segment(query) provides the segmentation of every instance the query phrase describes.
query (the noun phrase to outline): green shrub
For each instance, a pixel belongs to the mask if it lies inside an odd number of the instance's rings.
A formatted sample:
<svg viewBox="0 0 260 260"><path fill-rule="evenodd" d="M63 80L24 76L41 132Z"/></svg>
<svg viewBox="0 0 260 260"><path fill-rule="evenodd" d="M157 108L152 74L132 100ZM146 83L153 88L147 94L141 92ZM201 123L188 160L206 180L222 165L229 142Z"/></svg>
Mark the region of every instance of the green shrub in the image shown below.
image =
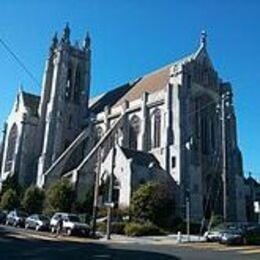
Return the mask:
<svg viewBox="0 0 260 260"><path fill-rule="evenodd" d="M124 230L125 234L129 236L141 236L158 235L163 235L164 233L162 230L150 222L140 223L132 222L130 222L126 224Z"/></svg>
<svg viewBox="0 0 260 260"><path fill-rule="evenodd" d="M112 222L111 225L111 233L118 234L124 234L124 231L126 224L125 222ZM107 223L105 222L100 222L102 223L97 223L97 230L103 233L106 233L107 229Z"/></svg>
<svg viewBox="0 0 260 260"><path fill-rule="evenodd" d="M175 214L175 201L172 193L171 193L167 184L161 183L147 183L142 185L134 192L131 200L130 211L132 219L137 222L144 222L148 221L153 223L159 227L166 228L170 226L173 218Z"/></svg>
<svg viewBox="0 0 260 260"><path fill-rule="evenodd" d="M72 207L74 200L74 192L72 184L66 179L61 179L50 186L46 192L45 211L48 212L53 212L57 211L66 212L71 212Z"/></svg>
<svg viewBox="0 0 260 260"><path fill-rule="evenodd" d="M223 216L219 215L217 215L213 214L210 219L209 223L209 227L212 228L217 226L223 223Z"/></svg>
<svg viewBox="0 0 260 260"><path fill-rule="evenodd" d="M187 227L186 222L181 222L175 226L172 230L175 234L176 233L179 231L183 233L184 234L186 234L187 230ZM190 233L193 234L199 234L200 232L201 224L199 223L190 223Z"/></svg>
<svg viewBox="0 0 260 260"><path fill-rule="evenodd" d="M30 214L35 213L41 213L43 208L43 204L45 196L44 191L34 186L30 186L25 192L22 202L22 206L25 211Z"/></svg>
<svg viewBox="0 0 260 260"><path fill-rule="evenodd" d="M19 202L18 197L16 191L12 189L8 189L8 190L4 192L1 198L0 208L7 210L12 210L17 207L19 206Z"/></svg>

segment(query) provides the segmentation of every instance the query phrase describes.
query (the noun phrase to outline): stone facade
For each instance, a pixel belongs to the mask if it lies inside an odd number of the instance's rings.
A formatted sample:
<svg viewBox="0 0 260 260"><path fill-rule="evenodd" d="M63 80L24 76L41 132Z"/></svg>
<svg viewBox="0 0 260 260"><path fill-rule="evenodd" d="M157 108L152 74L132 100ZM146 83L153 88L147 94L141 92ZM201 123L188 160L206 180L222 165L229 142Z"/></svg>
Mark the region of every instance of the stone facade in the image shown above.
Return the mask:
<svg viewBox="0 0 260 260"><path fill-rule="evenodd" d="M106 177L111 173L112 151L116 150L114 174L116 184L117 202L122 206L129 206L131 195L142 183L149 181L166 181L176 194L177 204L180 214L182 214L186 197L190 197L191 216L194 221L198 221L205 217L209 217L212 212L222 213L222 166L223 158L222 149L221 118L217 108L224 93L229 93L227 102L230 106L225 110L226 130L226 137L228 193L228 220L245 220L245 211L243 187L242 157L237 143L236 128L236 118L233 106L231 85L222 81L209 58L206 43L206 34L202 34L199 47L193 54L142 77L89 100L91 54L90 45L90 37L86 37L83 47L70 45L70 31L67 26L60 41L54 37L46 64L43 80L42 93L38 101L38 109L36 115L29 115L22 101L23 91L19 95L13 110L7 121L7 129L5 138L1 176L3 181L8 174L17 174L22 183L34 183L43 188L61 177L68 178L75 184L79 200L84 198L88 190L92 188L96 172L100 172L100 183L106 182ZM10 140L15 140L15 149L10 151ZM17 124L17 133L12 135L11 129ZM10 160L12 167L6 170L6 166ZM24 124L25 118L30 123Z"/></svg>

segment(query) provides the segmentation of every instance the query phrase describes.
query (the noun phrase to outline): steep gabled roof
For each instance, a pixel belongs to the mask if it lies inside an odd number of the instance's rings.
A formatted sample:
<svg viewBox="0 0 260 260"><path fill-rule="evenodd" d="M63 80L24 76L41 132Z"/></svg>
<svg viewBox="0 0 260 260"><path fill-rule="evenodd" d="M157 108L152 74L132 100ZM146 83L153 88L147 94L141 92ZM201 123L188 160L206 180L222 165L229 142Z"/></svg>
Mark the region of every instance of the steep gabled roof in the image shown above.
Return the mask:
<svg viewBox="0 0 260 260"><path fill-rule="evenodd" d="M145 152L141 151L133 150L126 148L121 147L122 152L123 152L127 159L132 159L132 160L134 164L146 167L150 167L161 168L159 163L155 156L152 154Z"/></svg>
<svg viewBox="0 0 260 260"><path fill-rule="evenodd" d="M93 101L91 107L91 111L97 114L98 113L103 111L105 106L115 107L123 104L125 100L130 101L130 102L139 99L145 92L149 93L153 93L165 88L169 81L172 67L178 65L183 65L190 62L194 60L207 58L210 64L212 65L211 61L208 55L206 48L206 40L204 35L202 39L199 48L194 52L190 55L186 56L183 58L165 66L162 68L139 78L133 83L128 83L97 97L92 99Z"/></svg>
<svg viewBox="0 0 260 260"><path fill-rule="evenodd" d="M25 106L33 116L38 116L38 109L40 101L40 96L39 96L29 93L22 91L21 93L24 103Z"/></svg>
<svg viewBox="0 0 260 260"><path fill-rule="evenodd" d="M103 111L106 106L112 106L133 87L136 83L137 82L132 82L134 83L128 83L105 93L97 97L92 99L92 103L90 100L91 105L90 106L91 113L92 112L96 114Z"/></svg>

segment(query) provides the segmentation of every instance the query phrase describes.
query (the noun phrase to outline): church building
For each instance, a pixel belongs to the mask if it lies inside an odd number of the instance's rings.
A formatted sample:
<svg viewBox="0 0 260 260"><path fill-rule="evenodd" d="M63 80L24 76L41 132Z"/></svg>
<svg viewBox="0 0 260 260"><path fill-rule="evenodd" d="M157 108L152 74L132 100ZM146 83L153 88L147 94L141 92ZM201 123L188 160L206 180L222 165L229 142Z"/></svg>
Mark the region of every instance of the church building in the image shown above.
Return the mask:
<svg viewBox="0 0 260 260"><path fill-rule="evenodd" d="M133 192L141 185L149 181L157 181L167 183L169 188L175 193L177 209L183 216L185 201L189 197L191 217L193 221L199 221L204 217L209 217L212 212L221 214L223 210L223 158L225 162L227 206L227 220L246 221L243 169L242 171L242 156L237 143L237 130L231 83L221 79L210 58L207 49L207 35L202 31L198 48L191 54L148 74L117 87L96 97L90 98L89 93L91 85L91 40L88 33L82 45L70 43L70 29L67 24L60 39L55 35L52 41L44 70L41 95L37 96L20 89L5 125L2 153L1 182L9 176L15 176L20 184L24 186L35 184L42 188L46 188L52 183L61 178L68 178L73 184L77 192L77 199L83 200L96 181L97 175L100 186L107 182L113 172L113 198L119 207L129 206Z"/></svg>

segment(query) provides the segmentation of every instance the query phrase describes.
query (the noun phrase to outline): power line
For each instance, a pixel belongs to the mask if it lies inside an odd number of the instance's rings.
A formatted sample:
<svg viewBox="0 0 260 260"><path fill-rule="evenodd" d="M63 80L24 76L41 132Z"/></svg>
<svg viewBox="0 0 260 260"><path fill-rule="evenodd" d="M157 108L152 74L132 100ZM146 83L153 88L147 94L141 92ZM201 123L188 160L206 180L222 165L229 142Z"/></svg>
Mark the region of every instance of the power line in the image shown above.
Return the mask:
<svg viewBox="0 0 260 260"><path fill-rule="evenodd" d="M0 42L1 44L4 48L14 59L27 74L31 79L32 80L39 86L40 86L40 82L37 79L33 74L27 67L24 63L18 56L5 41L1 38L0 37Z"/></svg>

